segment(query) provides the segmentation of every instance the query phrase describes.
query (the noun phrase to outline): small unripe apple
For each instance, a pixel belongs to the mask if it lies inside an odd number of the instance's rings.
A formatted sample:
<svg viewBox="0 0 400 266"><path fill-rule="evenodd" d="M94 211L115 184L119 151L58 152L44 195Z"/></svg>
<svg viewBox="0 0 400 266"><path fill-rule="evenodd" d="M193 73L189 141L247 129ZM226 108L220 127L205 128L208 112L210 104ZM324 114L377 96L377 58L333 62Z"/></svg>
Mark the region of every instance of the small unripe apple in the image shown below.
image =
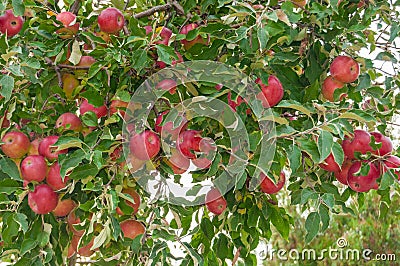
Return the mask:
<svg viewBox="0 0 400 266"><path fill-rule="evenodd" d="M131 154L140 160L144 161L149 160L153 158L159 153L160 149L160 140L157 134L149 130L146 130L139 134L134 134L130 139L130 148Z"/></svg>
<svg viewBox="0 0 400 266"><path fill-rule="evenodd" d="M64 74L62 77L63 86L63 90L67 98L71 100L74 89L80 85L79 81L76 79L74 75L70 74Z"/></svg>
<svg viewBox="0 0 400 266"><path fill-rule="evenodd" d="M205 199L205 203L208 210L213 213L217 215L219 215L224 212L227 206L227 203L225 199L217 188L212 188L206 195Z"/></svg>
<svg viewBox="0 0 400 266"><path fill-rule="evenodd" d="M372 189L378 189L378 185L376 181L380 176L380 172L378 168L376 167L374 163L370 162L368 163L370 168L369 172L365 176L361 176L359 172L361 169L362 164L360 161L356 161L358 162L353 163L348 172L348 176L347 181L348 184L351 189L357 192L366 192Z"/></svg>
<svg viewBox="0 0 400 266"><path fill-rule="evenodd" d="M54 164L50 166L46 179L46 183L54 190L59 190L65 188L69 179L66 175L64 178L64 182L63 180L60 173L60 166L58 162L55 162Z"/></svg>
<svg viewBox="0 0 400 266"><path fill-rule="evenodd" d="M332 77L341 82L346 83L350 83L355 81L358 77L360 72L359 65L354 59L348 56L337 56L332 62L330 66L330 72Z"/></svg>
<svg viewBox="0 0 400 266"><path fill-rule="evenodd" d="M124 237L131 239L135 239L137 236L142 235L145 233L145 228L142 223L132 219L128 219L130 220L126 220L120 223L120 226L123 233Z"/></svg>
<svg viewBox="0 0 400 266"><path fill-rule="evenodd" d="M55 209L58 203L58 194L51 189L48 185L44 184L41 184L36 186L34 191L28 193L28 204L32 210L33 211L38 214L45 214L49 213Z"/></svg>
<svg viewBox="0 0 400 266"><path fill-rule="evenodd" d="M108 111L106 106L105 105L98 107L94 107L92 104L88 103L87 99L84 99L80 106L80 114L83 115L87 112L90 111L94 112L96 114L97 118L100 118L106 116Z"/></svg>
<svg viewBox="0 0 400 266"><path fill-rule="evenodd" d="M30 145L30 141L29 139L24 133L16 131L13 131L6 133L2 139L3 144L1 146L3 153L7 156L11 158L20 158L24 156L29 151Z"/></svg>
<svg viewBox="0 0 400 266"><path fill-rule="evenodd" d="M256 97L262 101L263 108L267 108L272 107L278 104L282 99L284 95L284 90L281 83L277 77L273 75L270 75L268 79L268 85L263 84L261 79L257 78L255 82L261 86L261 90L262 90Z"/></svg>
<svg viewBox="0 0 400 266"><path fill-rule="evenodd" d="M53 144L57 142L59 137L57 136L49 136L45 138L39 143L39 149L38 147L39 154L43 156L49 160L52 161L56 159L57 159L59 154L64 154L68 152L68 150L66 149L58 151L56 151L57 147L53 147Z"/></svg>
<svg viewBox="0 0 400 266"><path fill-rule="evenodd" d="M387 137L382 134L383 133L377 132L370 132L371 136L374 136L376 144L377 143L381 143L381 147L376 150L373 150L372 153L376 155L383 156L392 152L393 148L392 142L391 142L390 138Z"/></svg>
<svg viewBox="0 0 400 266"><path fill-rule="evenodd" d="M55 128L61 128L64 130L71 130L79 132L82 128L82 123L79 117L76 115L72 113L64 113L57 119Z"/></svg>
<svg viewBox="0 0 400 266"><path fill-rule="evenodd" d="M59 200L59 201L55 209L52 211L55 216L58 217L64 217L68 215L76 206L77 204L71 199L66 199L62 200Z"/></svg>
<svg viewBox="0 0 400 266"><path fill-rule="evenodd" d="M120 31L124 26L125 22L124 17L121 11L115 8L110 7L112 8L107 8L101 12L99 16L98 17L98 24L101 31L107 33L116 33Z"/></svg>
<svg viewBox="0 0 400 266"><path fill-rule="evenodd" d="M260 185L260 189L265 193L270 194L274 194L278 192L282 189L284 185L286 180L285 173L281 171L280 175L279 179L278 179L276 184L274 183L273 182L269 177L262 173L260 175L260 179L261 177L262 181Z"/></svg>
<svg viewBox="0 0 400 266"><path fill-rule="evenodd" d="M131 188L126 188L121 191L123 194L127 194L131 196L133 198L134 202L133 204L131 201L125 200L125 203L129 206L133 208L133 213L132 211L131 215L135 215L138 212L141 201L140 195L137 193L135 189ZM118 207L116 208L116 212L120 215L124 215L123 211Z"/></svg>
<svg viewBox="0 0 400 266"><path fill-rule="evenodd" d="M64 28L62 28L56 31L56 33L60 35L60 38L64 39L68 39L73 37L73 36L77 34L79 27L80 24L76 22L76 15L70 12L60 12L56 17L57 20L63 24Z"/></svg>
<svg viewBox="0 0 400 266"><path fill-rule="evenodd" d="M24 21L23 21L22 17L18 16L16 17L11 9L5 11L4 15L0 16L0 31L3 35L7 33L7 37L12 37L20 32L23 26Z"/></svg>
<svg viewBox="0 0 400 266"><path fill-rule="evenodd" d="M31 181L35 181L40 182L44 180L46 176L47 172L47 164L44 157L40 155L30 155L25 158L21 163L21 174L23 179L30 182Z"/></svg>
<svg viewBox="0 0 400 266"><path fill-rule="evenodd" d="M331 76L328 76L324 81L322 87L322 94L325 99L329 101L334 102L334 93L336 89L339 89L343 87L344 85L345 84L335 79ZM346 96L346 94L341 94L340 96L340 100Z"/></svg>

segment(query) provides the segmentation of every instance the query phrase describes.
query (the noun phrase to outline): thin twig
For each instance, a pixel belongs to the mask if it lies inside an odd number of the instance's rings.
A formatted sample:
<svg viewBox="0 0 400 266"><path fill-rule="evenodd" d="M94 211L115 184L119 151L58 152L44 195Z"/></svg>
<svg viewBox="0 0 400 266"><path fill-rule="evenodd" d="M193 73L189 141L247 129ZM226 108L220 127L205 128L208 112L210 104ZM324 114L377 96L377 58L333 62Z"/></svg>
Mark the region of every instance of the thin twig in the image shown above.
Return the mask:
<svg viewBox="0 0 400 266"><path fill-rule="evenodd" d="M78 15L79 10L80 6L80 4L81 0L75 0L73 4L71 5L70 12L71 12L76 15Z"/></svg>
<svg viewBox="0 0 400 266"><path fill-rule="evenodd" d="M242 247L240 246L237 250L234 257L232 261L232 266L234 266L236 263L240 255L240 254Z"/></svg>
<svg viewBox="0 0 400 266"><path fill-rule="evenodd" d="M58 65L54 64L54 63L50 58L46 57L45 56L45 60L47 64L53 67L57 75L59 87L60 86L62 89L63 85L62 78L60 70L60 67Z"/></svg>

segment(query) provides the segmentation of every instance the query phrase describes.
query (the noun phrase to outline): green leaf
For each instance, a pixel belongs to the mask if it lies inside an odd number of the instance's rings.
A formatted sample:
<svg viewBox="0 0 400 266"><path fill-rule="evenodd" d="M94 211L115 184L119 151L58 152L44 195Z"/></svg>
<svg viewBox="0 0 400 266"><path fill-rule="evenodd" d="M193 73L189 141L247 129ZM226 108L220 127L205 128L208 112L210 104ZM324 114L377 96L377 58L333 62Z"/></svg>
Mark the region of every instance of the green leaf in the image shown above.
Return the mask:
<svg viewBox="0 0 400 266"><path fill-rule="evenodd" d="M78 40L76 40L73 42L71 54L69 58L68 59L73 65L77 65L79 62L82 56L82 54L80 50L80 46Z"/></svg>
<svg viewBox="0 0 400 266"><path fill-rule="evenodd" d="M304 188L306 189L301 190L301 198L300 205L302 205L308 202L309 199L316 199L318 198L318 194L310 188Z"/></svg>
<svg viewBox="0 0 400 266"><path fill-rule="evenodd" d="M210 220L208 218L204 217L203 218L201 222L200 227L204 234L210 241L214 238L215 234L214 231L214 227Z"/></svg>
<svg viewBox="0 0 400 266"><path fill-rule="evenodd" d="M323 201L330 209L333 208L333 207L335 203L335 198L333 194L327 193L329 194L324 194L321 198Z"/></svg>
<svg viewBox="0 0 400 266"><path fill-rule="evenodd" d="M137 71L141 71L146 65L146 63L149 58L147 54L146 50L142 49L143 50L139 50L134 53L132 59L132 67Z"/></svg>
<svg viewBox="0 0 400 266"><path fill-rule="evenodd" d="M25 11L25 6L22 0L12 0L12 2L13 12L15 16L23 16Z"/></svg>
<svg viewBox="0 0 400 266"><path fill-rule="evenodd" d="M6 101L9 101L11 97L14 86L14 79L12 76L4 75L3 76L0 80L1 90L0 89L0 94L4 97Z"/></svg>
<svg viewBox="0 0 400 266"><path fill-rule="evenodd" d="M259 27L257 30L257 34L260 45L260 49L263 50L267 47L267 45L269 37L267 32L265 28L263 27Z"/></svg>
<svg viewBox="0 0 400 266"><path fill-rule="evenodd" d="M109 226L109 220L104 226L100 233L94 239L93 245L91 248L91 250L94 250L100 247L105 243L107 239L111 234L111 230Z"/></svg>
<svg viewBox="0 0 400 266"><path fill-rule="evenodd" d="M94 127L98 125L98 119L95 113L91 111L87 111L82 117L82 122L86 125L90 127Z"/></svg>
<svg viewBox="0 0 400 266"><path fill-rule="evenodd" d="M331 153L333 144L333 136L330 132L322 130L318 138L318 149L320 154L320 158L319 163L323 162Z"/></svg>
<svg viewBox="0 0 400 266"><path fill-rule="evenodd" d="M29 228L28 222L27 219L28 219L26 215L22 213L16 213L15 217L15 221L19 224L21 229L22 229L25 234Z"/></svg>
<svg viewBox="0 0 400 266"><path fill-rule="evenodd" d="M229 242L230 242L226 235L225 235L222 233L220 233L214 245L214 249L216 254L220 259L224 259L228 257L228 250Z"/></svg>
<svg viewBox="0 0 400 266"><path fill-rule="evenodd" d="M60 166L60 174L63 179L66 174L66 173L72 170L80 164L85 157L85 154L83 150L77 150L71 153L69 153L64 157L60 157L63 158L59 160Z"/></svg>
<svg viewBox="0 0 400 266"><path fill-rule="evenodd" d="M298 146L294 145L293 145L288 149L287 156L289 160L290 166L292 173L295 173L300 166L301 164L301 151Z"/></svg>
<svg viewBox="0 0 400 266"><path fill-rule="evenodd" d="M75 168L71 174L70 173L69 178L76 180L80 180L84 179L88 177L95 177L99 171L99 170L95 165L91 164L87 164L85 165L81 165Z"/></svg>
<svg viewBox="0 0 400 266"><path fill-rule="evenodd" d="M172 59L174 59L176 55L174 48L172 47L161 44L160 44L156 46L157 48L157 50L158 60L167 63L165 64L170 64L172 63Z"/></svg>
<svg viewBox="0 0 400 266"><path fill-rule="evenodd" d="M306 139L297 139L300 149L310 155L312 159L314 162L318 162L320 161L319 159L320 157L317 145L314 141Z"/></svg>
<svg viewBox="0 0 400 266"><path fill-rule="evenodd" d="M394 178L397 178L397 175L392 175L394 174L390 171L388 171L383 174L383 175L380 182L379 190L385 190L389 188L394 182Z"/></svg>
<svg viewBox="0 0 400 266"><path fill-rule="evenodd" d="M284 239L288 239L289 233L289 224L287 220L282 217L280 213L274 206L270 206L268 212L269 210L269 217L271 222Z"/></svg>
<svg viewBox="0 0 400 266"><path fill-rule="evenodd" d="M54 143L54 146L57 146L57 151L58 151L70 148L82 148L82 143L83 143L80 139L76 137L66 136L60 136L56 143Z"/></svg>
<svg viewBox="0 0 400 266"><path fill-rule="evenodd" d="M315 114L315 108L307 108L302 104L296 101L292 100L284 100L280 102L276 107L288 108L292 109L297 110L305 114L310 117L311 117L314 112Z"/></svg>
<svg viewBox="0 0 400 266"><path fill-rule="evenodd" d="M377 120L372 116L361 110L350 110L352 111L348 111L340 115L338 118L343 119L350 119L355 120L361 123L372 122Z"/></svg>
<svg viewBox="0 0 400 266"><path fill-rule="evenodd" d="M320 215L316 212L311 212L308 216L305 223L305 227L307 231L307 233L305 239L306 243L308 243L318 234L320 226Z"/></svg>
<svg viewBox="0 0 400 266"><path fill-rule="evenodd" d="M11 179L21 181L20 173L16 164L13 160L9 159L10 158L3 157L0 161L0 167L1 171L8 175Z"/></svg>
<svg viewBox="0 0 400 266"><path fill-rule="evenodd" d="M321 204L319 207L319 212L318 212L320 216L322 224L321 228L321 232L324 232L329 226L330 221L329 210L327 207Z"/></svg>
<svg viewBox="0 0 400 266"><path fill-rule="evenodd" d="M26 239L22 242L20 251L21 255L23 255L30 251L38 245L38 242L35 240L31 239L27 238L29 239Z"/></svg>
<svg viewBox="0 0 400 266"><path fill-rule="evenodd" d="M332 151L334 158L336 162L339 166L343 166L342 165L344 161L344 152L341 145L337 142L334 142L332 147Z"/></svg>
<svg viewBox="0 0 400 266"><path fill-rule="evenodd" d="M96 90L92 88L88 88L85 92L79 94L82 96L82 97L87 99L89 104L93 105L95 107L99 107L104 105L104 97L100 95L100 93Z"/></svg>
<svg viewBox="0 0 400 266"><path fill-rule="evenodd" d="M19 182L15 180L10 179L6 179L1 181L0 182L0 193L3 193L10 194L18 190L21 186L20 182Z"/></svg>

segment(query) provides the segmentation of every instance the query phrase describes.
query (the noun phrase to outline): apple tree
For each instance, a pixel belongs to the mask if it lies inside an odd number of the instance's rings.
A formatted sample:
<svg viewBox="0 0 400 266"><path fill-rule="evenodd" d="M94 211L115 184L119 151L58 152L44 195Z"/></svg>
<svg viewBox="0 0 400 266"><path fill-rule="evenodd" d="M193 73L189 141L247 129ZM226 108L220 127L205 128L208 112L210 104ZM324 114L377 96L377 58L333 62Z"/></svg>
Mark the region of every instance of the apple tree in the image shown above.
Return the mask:
<svg viewBox="0 0 400 266"><path fill-rule="evenodd" d="M399 116L399 49L398 0L305 0L233 1L201 0L85 1L73 0L56 1L14 0L0 2L0 96L1 151L0 156L0 214L1 260L18 265L73 265L86 262L98 265L148 265L165 264L196 265L257 264L256 246L277 236L287 240L298 217L289 214L282 201L298 207L306 218L303 228L306 243L326 231L335 215L346 214L355 219L367 193L375 193L380 212L380 218L384 220L394 194L398 194L400 175L399 149L393 131ZM281 189L287 190L287 198L280 194Z"/></svg>

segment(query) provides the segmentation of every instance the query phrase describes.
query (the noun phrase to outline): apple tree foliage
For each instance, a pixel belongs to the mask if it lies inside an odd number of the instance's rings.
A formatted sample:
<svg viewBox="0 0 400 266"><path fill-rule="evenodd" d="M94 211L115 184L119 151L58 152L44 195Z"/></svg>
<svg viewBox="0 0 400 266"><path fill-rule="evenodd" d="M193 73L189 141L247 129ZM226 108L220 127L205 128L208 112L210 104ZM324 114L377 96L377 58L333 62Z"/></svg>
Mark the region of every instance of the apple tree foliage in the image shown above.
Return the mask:
<svg viewBox="0 0 400 266"><path fill-rule="evenodd" d="M1 129L1 136L17 127L32 138L59 135L59 149L69 148L69 153L59 155L62 175L68 172L71 183L58 194L80 203L75 213L83 222L75 227L84 230L82 246L94 239L92 260L98 265L118 265L122 262L132 265L178 262L182 265L226 265L230 261L256 265L256 255L252 252L262 240L270 240L273 230L286 240L297 218L289 215L280 205L279 195L268 195L257 189L251 192L246 181L255 171L249 164L245 175L235 181L234 188L226 193L227 209L220 215L213 215L203 206L177 206L152 197L137 184L123 164L124 158L109 157L121 143L122 117L117 113L99 119L91 112L80 116L86 131L78 132L55 130L56 120L62 113L78 111L77 103L85 98L94 106L109 105L115 97L128 102L135 91L147 78L159 70L156 60L171 64L177 57L175 51L181 53L185 61L208 60L220 62L237 69L253 79L260 78L266 85L270 74L276 75L285 89L284 98L264 120L274 120L276 150L269 174L277 178L283 169L287 174L287 187L292 205L300 205L302 211L308 215L304 227L305 240L309 242L327 229L333 215L345 213L357 218L357 204L349 206L348 202L363 203L365 193L357 193L337 182L333 175L317 166L332 152L340 165L345 157L339 143L356 128L377 130L391 137L391 124L400 106L400 96L396 94L400 81L398 74L398 56L395 42L399 35L398 12L395 8L400 2L393 0L310 0L303 8L289 1L182 0L178 2L157 0L127 1L114 0L100 5L97 1L58 1L13 0L0 2L0 13L12 8L15 15L24 17L24 24L20 33L8 39L4 33L0 37L1 92L0 110L11 123ZM73 265L76 255L67 260L67 252L72 236L64 218L56 218L53 214L37 215L28 207L27 194L35 185L24 186L16 162L0 154L1 260L12 261L17 265ZM336 94L336 102L325 101L321 95L321 84L328 74L330 61L343 53L352 57L360 64L361 73L356 82L348 84ZM189 128L203 130L203 135L213 138L219 147L210 169L191 172L194 182L212 179L229 161L229 139L223 137L226 133L217 122L199 117L191 120ZM228 88L215 89L215 84L207 82L178 85L179 94L166 94L149 115L148 126L153 129L156 113L178 104L181 100L203 95L228 102ZM145 234L133 240L123 237L119 223L131 216L116 214L116 208L131 210L125 202L128 197L120 191L126 187L135 187L143 201L135 218L146 226ZM97 15L108 6L114 6L123 12L127 26L116 35L110 35L111 41L107 43L93 33L98 32ZM246 103L235 108L251 138L248 160L255 160L260 153L258 145L262 136L253 113L248 113ZM55 32L61 27L55 18L57 13L69 10L76 14L81 27L73 38L63 39ZM380 206L380 215L383 220L391 202L391 193L399 188L394 178L387 175L380 179L379 198L375 203ZM155 29L163 25L172 30L173 36L167 45L154 43L154 35L147 35L143 27L148 25ZM70 72L80 81L71 98L64 95L61 76ZM162 152L153 163L157 170L171 175L173 171L162 161ZM199 34L210 42L197 43L188 50L183 47L180 40L194 40ZM90 55L97 61L89 67L75 68L82 55ZM196 23L199 27L185 35L179 33L182 25ZM359 55L363 48L367 52L380 51L373 60ZM177 244L182 251L182 257L171 252L171 243ZM378 67L384 62L390 62L391 72ZM339 101L339 94L346 92L347 97ZM90 45L92 49L84 49L84 44Z"/></svg>

